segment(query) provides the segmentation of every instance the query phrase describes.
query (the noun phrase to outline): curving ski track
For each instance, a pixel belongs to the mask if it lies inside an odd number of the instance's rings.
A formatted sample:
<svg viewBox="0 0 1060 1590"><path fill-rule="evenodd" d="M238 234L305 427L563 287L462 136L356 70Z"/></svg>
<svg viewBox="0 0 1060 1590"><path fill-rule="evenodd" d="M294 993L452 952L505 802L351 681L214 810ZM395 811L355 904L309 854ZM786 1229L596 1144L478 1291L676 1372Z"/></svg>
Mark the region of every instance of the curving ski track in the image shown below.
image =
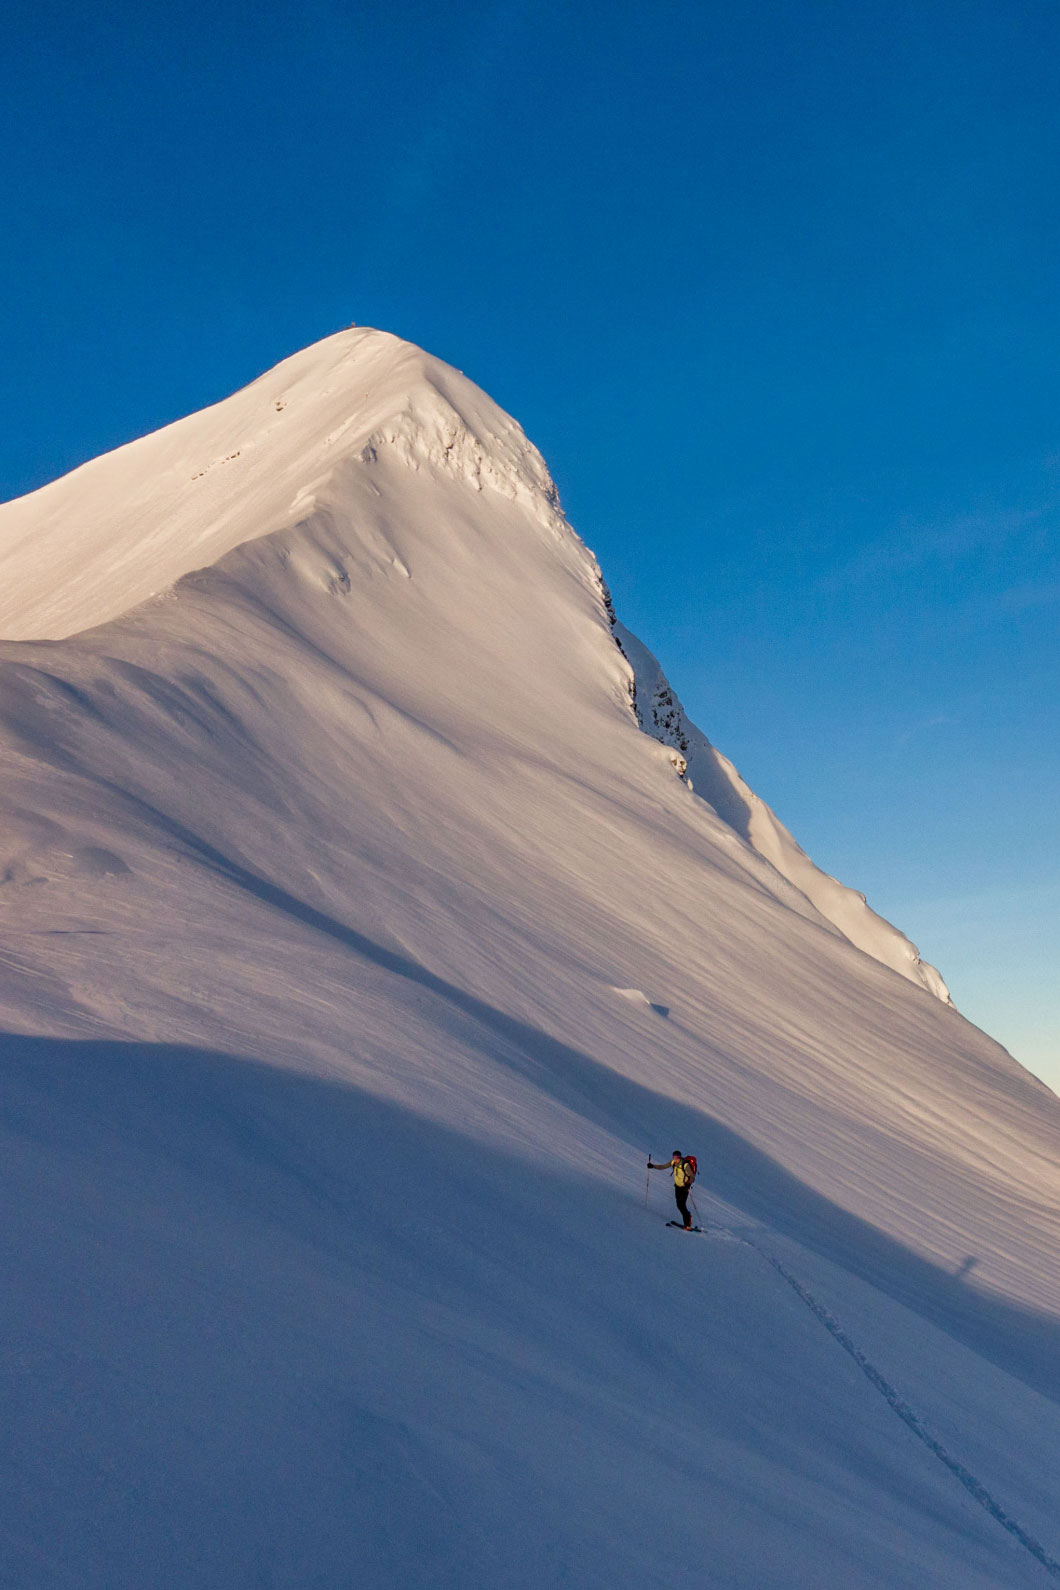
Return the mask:
<svg viewBox="0 0 1060 1590"><path fill-rule="evenodd" d="M980 1481L931 1434L917 1414L858 1347L839 1322L777 1257L744 1234L731 1234L760 1255L781 1277L850 1357L899 1418L987 1512L1001 1526L1056 1579L1060 1579L1060 1565L1029 1532L1002 1507Z"/></svg>

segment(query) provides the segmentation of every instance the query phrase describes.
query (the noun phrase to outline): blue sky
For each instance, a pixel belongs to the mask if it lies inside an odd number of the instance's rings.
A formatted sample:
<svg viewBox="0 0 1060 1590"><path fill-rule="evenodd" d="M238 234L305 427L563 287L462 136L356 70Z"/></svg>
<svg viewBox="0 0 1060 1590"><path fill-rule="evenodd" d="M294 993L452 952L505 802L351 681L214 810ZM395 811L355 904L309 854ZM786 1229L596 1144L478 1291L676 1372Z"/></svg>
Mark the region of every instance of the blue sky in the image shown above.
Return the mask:
<svg viewBox="0 0 1060 1590"><path fill-rule="evenodd" d="M695 4L333 3L78 7L53 0L9 0L1 47L0 312L6 395L0 439L0 498L20 494L97 453L228 393L289 352L351 321L388 327L460 366L522 421L553 467L570 517L600 558L622 617L656 651L691 713L827 869L861 889L941 967L962 1010L1060 1087L1060 688L1060 94L1060 11L1050 3L700 1Z"/></svg>

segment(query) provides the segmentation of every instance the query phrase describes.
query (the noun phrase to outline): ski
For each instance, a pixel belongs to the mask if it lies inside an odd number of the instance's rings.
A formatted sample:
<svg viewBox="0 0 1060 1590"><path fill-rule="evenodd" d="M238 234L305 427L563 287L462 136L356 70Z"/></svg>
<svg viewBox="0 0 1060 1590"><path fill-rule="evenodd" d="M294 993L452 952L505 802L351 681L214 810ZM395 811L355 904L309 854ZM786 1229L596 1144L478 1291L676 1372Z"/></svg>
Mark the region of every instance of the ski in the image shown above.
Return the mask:
<svg viewBox="0 0 1060 1590"><path fill-rule="evenodd" d="M683 1227L680 1222L668 1221L667 1225L679 1230L687 1230L693 1233L707 1235L716 1240L733 1243L740 1242L740 1238L730 1230L722 1226L708 1227L701 1226Z"/></svg>

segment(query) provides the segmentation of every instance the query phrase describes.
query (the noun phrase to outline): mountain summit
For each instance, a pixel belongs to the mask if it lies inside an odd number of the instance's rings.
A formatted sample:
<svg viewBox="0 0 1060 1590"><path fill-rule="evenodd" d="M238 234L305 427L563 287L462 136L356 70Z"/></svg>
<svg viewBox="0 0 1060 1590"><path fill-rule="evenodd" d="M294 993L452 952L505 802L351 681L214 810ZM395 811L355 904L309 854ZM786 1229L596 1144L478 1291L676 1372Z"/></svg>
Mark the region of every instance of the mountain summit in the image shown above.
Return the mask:
<svg viewBox="0 0 1060 1590"><path fill-rule="evenodd" d="M547 467L518 425L460 373L392 335L353 327L290 358L228 400L95 461L0 511L0 635L15 639L59 639L119 617L246 542L314 522L332 526L325 551L317 547L302 575L341 588L352 580L351 569L406 572L387 527L407 517L402 500L410 471L430 470L521 504L527 519L561 545L567 560L581 559L593 589L603 590L597 566L563 518ZM615 637L637 676L630 687L642 728L691 757L699 794L830 922L861 949L948 1000L946 987L905 938L868 909L863 898L815 869L774 815L683 713L655 658L620 624ZM380 521L381 476L386 481L389 515ZM385 463L398 462L398 480L379 466L381 452ZM342 545L332 544L339 523Z"/></svg>
<svg viewBox="0 0 1060 1590"><path fill-rule="evenodd" d="M4 1240L16 1284L0 1315L8 1395L6 1478L18 1521L0 1540L0 1581L20 1585L632 1585L665 1567L692 1582L734 1586L1030 1586L1060 1573L1055 1480L1060 1443L1056 1250L1060 1103L951 1007L940 977L856 894L822 873L684 713L654 658L615 620L597 562L565 520L545 464L520 427L459 373L394 337L353 328L298 354L229 399L101 458L0 511L0 985ZM699 1157L696 1197L711 1238L666 1230L673 1197L644 1166L675 1144Z"/></svg>

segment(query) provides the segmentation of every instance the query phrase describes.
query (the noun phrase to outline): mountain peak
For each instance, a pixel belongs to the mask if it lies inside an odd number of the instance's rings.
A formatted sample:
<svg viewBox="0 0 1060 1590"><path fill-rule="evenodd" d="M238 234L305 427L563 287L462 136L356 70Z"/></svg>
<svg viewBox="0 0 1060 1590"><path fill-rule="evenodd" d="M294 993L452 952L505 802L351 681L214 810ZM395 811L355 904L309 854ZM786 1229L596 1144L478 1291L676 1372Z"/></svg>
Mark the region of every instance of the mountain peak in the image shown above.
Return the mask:
<svg viewBox="0 0 1060 1590"><path fill-rule="evenodd" d="M3 1466L20 1524L0 1533L0 1582L43 1586L328 1584L371 1584L633 1586L665 1560L687 1580L739 1587L1028 1587L1055 1567L1060 1337L1060 1103L924 985L913 947L819 870L688 719L656 662L612 618L597 563L559 512L545 465L516 423L454 370L386 334L351 329L295 356L228 400L103 458L0 512L2 626L33 639L0 641L0 1231L17 1280L0 1309L0 1358L15 1366ZM675 1141L699 1159L697 1238L667 1230L674 1190L644 1167Z"/></svg>
<svg viewBox="0 0 1060 1590"><path fill-rule="evenodd" d="M329 485L344 465L370 465L384 448L413 468L435 468L461 477L476 490L492 488L533 505L547 519L557 500L543 460L516 423L459 372L410 343L374 328L350 327L294 354L227 399L102 456L41 489L0 507L0 638L56 640L109 621L174 585L184 574L215 563L236 546L287 527L329 496Z"/></svg>

